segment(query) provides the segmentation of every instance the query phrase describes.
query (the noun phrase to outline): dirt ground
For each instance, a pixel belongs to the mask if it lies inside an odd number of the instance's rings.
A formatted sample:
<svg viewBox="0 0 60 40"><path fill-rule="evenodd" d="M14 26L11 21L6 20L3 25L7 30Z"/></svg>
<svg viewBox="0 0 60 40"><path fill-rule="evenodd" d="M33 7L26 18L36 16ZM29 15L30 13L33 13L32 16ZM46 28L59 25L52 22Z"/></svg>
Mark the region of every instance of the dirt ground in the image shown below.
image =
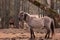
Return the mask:
<svg viewBox="0 0 60 40"><path fill-rule="evenodd" d="M18 29L10 28L8 29L0 29L0 40L60 40L60 28L56 28L55 31L55 35L53 39L44 39L45 31L46 30L33 29L38 31L34 31L34 32L36 36L36 38L34 39L30 39L30 36L29 29Z"/></svg>

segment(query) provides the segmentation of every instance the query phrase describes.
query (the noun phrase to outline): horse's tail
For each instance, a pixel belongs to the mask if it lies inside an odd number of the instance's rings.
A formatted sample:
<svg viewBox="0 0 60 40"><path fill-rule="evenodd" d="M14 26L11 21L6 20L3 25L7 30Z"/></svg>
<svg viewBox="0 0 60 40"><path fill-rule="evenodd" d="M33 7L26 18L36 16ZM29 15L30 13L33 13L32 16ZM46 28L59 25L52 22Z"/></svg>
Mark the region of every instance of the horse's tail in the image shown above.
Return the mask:
<svg viewBox="0 0 60 40"><path fill-rule="evenodd" d="M51 21L51 26L52 36L53 36L55 32L54 33L55 25L54 20L52 23Z"/></svg>

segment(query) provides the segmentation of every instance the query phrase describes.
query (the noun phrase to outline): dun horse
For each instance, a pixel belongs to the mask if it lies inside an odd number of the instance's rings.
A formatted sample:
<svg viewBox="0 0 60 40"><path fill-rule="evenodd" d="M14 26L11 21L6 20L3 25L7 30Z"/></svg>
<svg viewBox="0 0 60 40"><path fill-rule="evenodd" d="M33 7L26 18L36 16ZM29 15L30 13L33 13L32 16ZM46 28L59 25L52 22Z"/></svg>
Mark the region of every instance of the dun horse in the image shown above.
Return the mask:
<svg viewBox="0 0 60 40"><path fill-rule="evenodd" d="M22 12L19 13L19 19L24 21L29 25L30 29L31 38L35 38L35 33L34 35L33 27L44 27L47 31L46 36L45 34L45 38L49 38L50 36L50 32L52 32L51 36L53 37L54 31L54 26L55 28L54 22L55 21L51 18L47 16L42 17L44 18L39 18L39 17L35 15L36 16L32 15L31 15L22 11Z"/></svg>

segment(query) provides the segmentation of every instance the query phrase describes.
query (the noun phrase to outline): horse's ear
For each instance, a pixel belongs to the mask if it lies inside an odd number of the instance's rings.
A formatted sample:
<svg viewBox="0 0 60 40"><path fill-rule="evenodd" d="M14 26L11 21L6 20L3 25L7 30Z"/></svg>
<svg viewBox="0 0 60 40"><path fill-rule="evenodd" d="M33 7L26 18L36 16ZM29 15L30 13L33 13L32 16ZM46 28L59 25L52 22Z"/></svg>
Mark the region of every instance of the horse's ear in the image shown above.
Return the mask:
<svg viewBox="0 0 60 40"><path fill-rule="evenodd" d="M24 20L26 21L27 14L24 14Z"/></svg>

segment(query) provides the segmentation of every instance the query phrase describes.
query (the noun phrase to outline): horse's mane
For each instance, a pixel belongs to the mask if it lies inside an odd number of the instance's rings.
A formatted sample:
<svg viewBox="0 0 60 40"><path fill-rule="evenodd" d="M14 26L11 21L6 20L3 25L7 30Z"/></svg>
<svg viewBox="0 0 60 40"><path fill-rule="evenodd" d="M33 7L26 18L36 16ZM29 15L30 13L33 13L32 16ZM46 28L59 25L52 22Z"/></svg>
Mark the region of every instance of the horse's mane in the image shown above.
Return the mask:
<svg viewBox="0 0 60 40"><path fill-rule="evenodd" d="M30 14L26 12L23 13L28 14L26 15L30 16Z"/></svg>
<svg viewBox="0 0 60 40"><path fill-rule="evenodd" d="M33 15L26 12L21 11L20 13L23 12L23 13L28 15L29 17L38 18L44 18L42 17L37 16L39 15ZM45 15L44 17L46 18L48 17L49 19L50 17Z"/></svg>

